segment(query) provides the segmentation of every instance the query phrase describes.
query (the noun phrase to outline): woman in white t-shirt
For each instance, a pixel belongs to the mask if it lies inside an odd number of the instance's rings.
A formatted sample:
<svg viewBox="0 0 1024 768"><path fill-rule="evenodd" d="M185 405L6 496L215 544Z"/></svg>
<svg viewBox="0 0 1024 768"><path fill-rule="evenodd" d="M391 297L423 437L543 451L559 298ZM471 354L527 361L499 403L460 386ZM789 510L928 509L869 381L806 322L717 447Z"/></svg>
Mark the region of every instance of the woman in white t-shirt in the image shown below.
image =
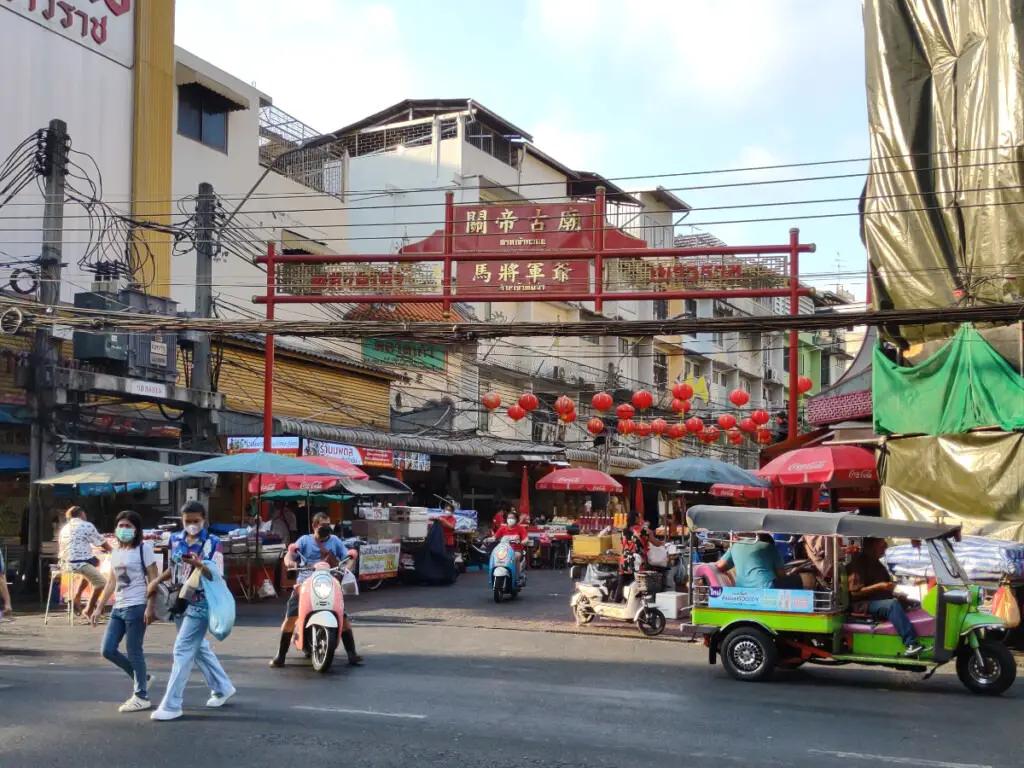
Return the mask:
<svg viewBox="0 0 1024 768"><path fill-rule="evenodd" d="M142 523L138 514L132 511L123 511L118 515L115 530L118 543L112 550L110 557L110 571L104 590L92 617L94 625L112 594L115 602L102 644L102 655L134 679L134 694L118 709L121 713L147 710L152 706L148 696L148 686L152 679L147 673L143 644L146 626L152 622L154 615L152 601L147 598L148 583L158 577L157 560L150 544L143 541ZM127 657L119 649L122 639L126 639Z"/></svg>

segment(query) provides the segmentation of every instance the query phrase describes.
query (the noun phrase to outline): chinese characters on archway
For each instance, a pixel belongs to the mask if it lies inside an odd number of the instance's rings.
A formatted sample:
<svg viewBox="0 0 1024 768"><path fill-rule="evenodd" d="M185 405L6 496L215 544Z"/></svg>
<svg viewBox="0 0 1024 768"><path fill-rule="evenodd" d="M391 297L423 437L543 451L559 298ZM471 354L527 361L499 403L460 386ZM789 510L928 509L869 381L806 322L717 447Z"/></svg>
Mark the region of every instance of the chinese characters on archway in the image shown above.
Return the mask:
<svg viewBox="0 0 1024 768"><path fill-rule="evenodd" d="M584 249L593 247L593 203L570 204L484 205L456 207L453 251L499 252L517 250L535 251L540 250Z"/></svg>
<svg viewBox="0 0 1024 768"><path fill-rule="evenodd" d="M489 295L495 293L520 292L536 292L559 293L586 291L589 285L589 262L568 262L556 260L509 260L505 261L462 262L458 264L456 275L458 288L457 295Z"/></svg>

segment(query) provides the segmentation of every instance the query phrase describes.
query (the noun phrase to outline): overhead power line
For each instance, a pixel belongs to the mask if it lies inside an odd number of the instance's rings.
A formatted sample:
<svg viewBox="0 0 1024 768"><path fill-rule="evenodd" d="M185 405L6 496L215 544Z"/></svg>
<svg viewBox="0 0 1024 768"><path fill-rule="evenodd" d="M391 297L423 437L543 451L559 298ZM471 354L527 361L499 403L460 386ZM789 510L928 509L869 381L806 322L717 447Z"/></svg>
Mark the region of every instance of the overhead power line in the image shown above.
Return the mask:
<svg viewBox="0 0 1024 768"><path fill-rule="evenodd" d="M636 337L722 332L766 332L786 330L824 330L854 326L911 326L971 322L1011 323L1024 319L1024 303L866 312L721 318L680 318L646 321L609 320L502 324L479 322L449 323L439 322L328 321L324 322L302 321L233 320L194 318L173 318L167 316L57 308L50 314L33 302L6 299L0 303L0 331L14 333L21 329L53 324L96 331L153 331L176 332L191 330L212 333L272 333L282 335L345 338L408 338L439 343L456 343L488 338L572 336L613 336Z"/></svg>

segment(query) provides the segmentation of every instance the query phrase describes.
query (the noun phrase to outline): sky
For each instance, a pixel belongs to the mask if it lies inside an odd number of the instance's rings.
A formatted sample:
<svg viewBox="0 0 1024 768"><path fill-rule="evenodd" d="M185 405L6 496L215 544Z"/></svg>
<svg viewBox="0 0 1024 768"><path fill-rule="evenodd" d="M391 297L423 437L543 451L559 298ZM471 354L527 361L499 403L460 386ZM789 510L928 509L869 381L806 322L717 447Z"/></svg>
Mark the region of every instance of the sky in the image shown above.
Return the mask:
<svg viewBox="0 0 1024 768"><path fill-rule="evenodd" d="M176 43L273 97L275 105L321 132L331 131L406 98L472 98L532 134L537 147L570 166L603 174L630 190L663 185L694 207L680 233L706 230L732 245L786 243L790 227L801 227L801 240L817 244L817 252L801 259L801 275L819 287L845 286L863 300L865 255L859 236L856 199L863 188L868 144L864 76L864 47L860 3L850 0L480 0L177 0ZM856 159L860 162L760 171L764 166ZM828 179L787 183L757 183L820 176Z"/></svg>

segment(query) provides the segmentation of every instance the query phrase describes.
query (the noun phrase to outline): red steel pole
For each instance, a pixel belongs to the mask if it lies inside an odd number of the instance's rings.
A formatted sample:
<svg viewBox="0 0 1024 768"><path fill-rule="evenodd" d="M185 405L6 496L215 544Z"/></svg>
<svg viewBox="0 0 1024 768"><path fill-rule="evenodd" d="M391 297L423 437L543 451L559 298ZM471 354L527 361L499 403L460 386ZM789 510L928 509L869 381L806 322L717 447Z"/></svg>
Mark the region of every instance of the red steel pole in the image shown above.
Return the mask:
<svg viewBox="0 0 1024 768"><path fill-rule="evenodd" d="M799 330L791 329L789 335L789 390L788 413L788 437L791 441L799 435L798 411L799 345ZM799 274L799 257L800 249L798 228L791 228L790 236L790 315L799 315L799 299L800 295Z"/></svg>
<svg viewBox="0 0 1024 768"><path fill-rule="evenodd" d="M265 336L264 429L264 440L263 451L271 452L274 426L273 421L273 385L275 354L275 339L274 334L268 332ZM274 242L269 242L267 250L266 271L267 276L266 299L266 320L275 320L276 267L274 262L276 248Z"/></svg>
<svg viewBox="0 0 1024 768"><path fill-rule="evenodd" d="M452 288L452 261L454 230L454 195L453 191L446 191L445 196L445 219L443 245L444 251L442 286L443 301L442 302L443 316L446 320L450 315Z"/></svg>
<svg viewBox="0 0 1024 768"><path fill-rule="evenodd" d="M596 190L594 224L594 304L596 314L601 315L603 311L603 275L605 232L606 188L599 185Z"/></svg>

